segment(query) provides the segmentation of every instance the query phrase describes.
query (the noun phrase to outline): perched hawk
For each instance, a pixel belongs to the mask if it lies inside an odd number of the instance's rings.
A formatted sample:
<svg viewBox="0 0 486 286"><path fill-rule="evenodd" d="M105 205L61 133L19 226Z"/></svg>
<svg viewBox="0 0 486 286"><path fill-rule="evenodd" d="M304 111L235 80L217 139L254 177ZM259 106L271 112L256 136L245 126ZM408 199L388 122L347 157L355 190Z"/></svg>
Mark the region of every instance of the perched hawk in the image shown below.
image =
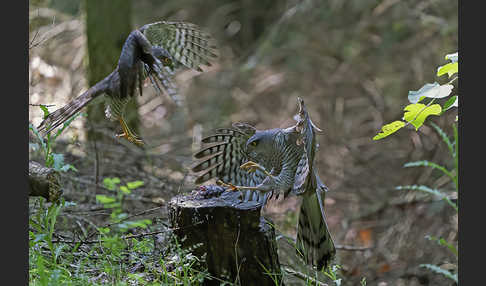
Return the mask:
<svg viewBox="0 0 486 286"><path fill-rule="evenodd" d="M244 200L258 201L264 204L276 192L283 192L285 197L290 194L303 196L300 210L297 237L297 252L302 255L306 263L321 269L329 264L336 252L334 244L326 223L324 209L324 198L327 188L319 177L314 161L316 146L315 133L320 130L312 122L306 110L303 100L298 98L299 112L295 117L297 124L285 129L258 130L252 126L244 123L235 123L231 129L218 129L215 134L204 138L202 142L207 144L193 156L199 160L193 165L192 170L197 175L196 184L202 183L212 178L220 179L220 184L243 191Z"/></svg>

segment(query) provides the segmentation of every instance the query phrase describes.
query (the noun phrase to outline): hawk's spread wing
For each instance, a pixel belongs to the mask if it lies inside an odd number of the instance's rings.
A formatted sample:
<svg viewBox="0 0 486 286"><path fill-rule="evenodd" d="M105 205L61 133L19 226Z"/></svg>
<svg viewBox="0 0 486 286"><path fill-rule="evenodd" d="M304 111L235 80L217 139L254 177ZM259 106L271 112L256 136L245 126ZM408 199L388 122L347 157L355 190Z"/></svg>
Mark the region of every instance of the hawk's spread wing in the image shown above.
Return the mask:
<svg viewBox="0 0 486 286"><path fill-rule="evenodd" d="M258 170L250 173L240 168L241 165L249 161L245 148L247 140L251 137L255 130L251 131L251 126L244 124L234 124L234 128L227 128L217 129L215 133L202 139L203 147L193 156L198 161L193 165L192 170L197 176L195 183L200 184L214 178L219 179L226 183L230 183L234 185L255 186L259 184L265 179L266 175ZM244 199L264 202L270 194L263 195L258 191L253 191L247 190L244 195Z"/></svg>
<svg viewBox="0 0 486 286"><path fill-rule="evenodd" d="M211 66L210 60L217 57L216 52L216 47L214 41L210 35L204 32L195 24L184 22L175 22L162 21L145 25L139 29L149 41L154 48L161 48L168 52L172 58L186 67L200 71L202 71L199 65L204 65Z"/></svg>

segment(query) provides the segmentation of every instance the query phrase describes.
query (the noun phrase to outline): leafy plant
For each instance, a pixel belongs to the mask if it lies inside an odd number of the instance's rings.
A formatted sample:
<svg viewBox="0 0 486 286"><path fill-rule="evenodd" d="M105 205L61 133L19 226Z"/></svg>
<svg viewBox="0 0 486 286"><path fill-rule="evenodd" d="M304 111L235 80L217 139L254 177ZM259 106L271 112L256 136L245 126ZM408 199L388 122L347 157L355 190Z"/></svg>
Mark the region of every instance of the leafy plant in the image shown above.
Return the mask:
<svg viewBox="0 0 486 286"><path fill-rule="evenodd" d="M62 264L60 260L64 253L67 246L63 244L54 243L55 226L62 207L74 204L66 202L61 197L58 202L45 206L45 198L39 198L39 208L37 212L29 218L29 281L35 285L61 285L67 282L71 274Z"/></svg>
<svg viewBox="0 0 486 286"><path fill-rule="evenodd" d="M55 134L47 133L45 139L40 134L37 129L33 124L29 123L29 130L33 132L33 133L40 143L40 150L43 154L45 162L45 166L48 167L53 168L57 171L66 172L69 170L78 171L73 165L64 163L64 154L53 153L52 148L53 143L62 133L76 118L83 113L80 113L75 115L65 122L61 128L59 128ZM47 107L41 104L40 107L44 113L44 118L46 118L49 114ZM37 143L33 143L29 142L29 147L35 150L39 149L39 145Z"/></svg>
<svg viewBox="0 0 486 286"><path fill-rule="evenodd" d="M454 190L453 192L457 194L458 190L458 136L455 124L452 125L454 132L453 140L451 140L441 128L435 124L431 124L440 136L442 140L447 146L453 162L453 169L449 170L444 166L425 160L406 163L403 167L428 167L440 172L450 178L454 186ZM458 207L456 203L451 200L450 195L439 189L433 189L424 185L412 185L408 186L397 186L396 189L401 190L417 190L437 197L444 200L458 213ZM434 265L428 264L421 264L420 267L424 267L435 272L443 275L457 282L457 274L454 274L449 271ZM445 247L457 257L458 255L458 249L451 243L447 242L444 238L431 236L426 236L426 238L432 241L436 241L440 245Z"/></svg>
<svg viewBox="0 0 486 286"><path fill-rule="evenodd" d="M416 131L422 126L428 116L433 115L440 116L447 110L453 107L458 107L458 95L452 96L441 105L435 103L436 100L447 97L451 94L453 88L452 84L458 77L458 52L446 55L445 59L451 62L437 68L437 76L448 75L449 81L442 85L436 82L432 83L428 83L418 90L409 92L408 97L410 104L404 108L405 112L402 120L395 121L382 127L382 131L372 138L378 140L386 137L394 133L400 129L410 124L414 126ZM456 115L456 122L452 123L453 135L452 139L438 126L431 122L431 126L435 129L441 139L447 146L453 165L452 170L437 163L424 160L406 163L403 167L426 167L440 172L447 177L453 182L454 188L454 192L457 196L458 188L458 134L456 125L457 119ZM409 190L420 191L444 200L458 213L458 205L450 198L450 194L445 193L443 190L435 189L425 185L409 185L407 186L397 186L396 190ZM443 275L457 282L457 275L450 272L437 266L429 264L421 264L420 267L424 267L435 272ZM457 257L458 253L457 249L453 244L448 242L443 238L431 236L426 236L427 239L438 242L442 246L446 247L450 251ZM428 104L418 103L428 98Z"/></svg>
<svg viewBox="0 0 486 286"><path fill-rule="evenodd" d="M450 95L454 86L452 84L459 76L454 76L458 71L458 52L446 55L444 59L452 61L451 62L439 67L438 67L436 75L440 77L441 76L447 74L449 78L448 82L442 85L437 82L425 84L423 87L416 91L409 91L408 99L411 104L404 107L404 114L401 120L396 120L391 123L383 125L381 132L374 136L372 140L380 140L394 133L404 127L411 124L418 130L424 123L427 118L432 115L439 116L443 114L447 110L453 107L458 107L458 96L456 95L451 97L442 105L435 103L437 99L445 98ZM419 103L427 99L430 99L426 104Z"/></svg>
<svg viewBox="0 0 486 286"><path fill-rule="evenodd" d="M67 206L74 205L72 202L65 202L62 197L58 201L48 204L44 198L40 197L37 201L39 205L36 212L29 216L29 280L32 285L69 285L71 273L60 260L66 253L67 245L62 243L55 243L55 226L62 209ZM77 114L64 123L63 127L58 130L54 135L48 134L45 140L33 125L29 123L29 128L41 144L29 142L29 148L36 150L40 150L43 154L46 167L54 168L56 171L65 172L69 170L78 171L73 165L64 163L64 154L53 153L52 146L55 141L77 116ZM40 107L44 113L44 119L49 113L46 106L40 105Z"/></svg>
<svg viewBox="0 0 486 286"><path fill-rule="evenodd" d="M112 223L118 227L118 229L124 232L137 227L145 228L152 223L151 220L145 219L141 220L129 221L124 220L128 217L128 214L124 213L122 209L122 203L125 196L131 193L131 191L143 186L144 182L142 181L137 181L129 182L125 185L118 186L121 182L119 178L116 177L112 178L105 178L103 181L104 186L111 191L117 192L112 196L100 195L96 195L96 200L104 205L105 208L113 210L110 216Z"/></svg>
<svg viewBox="0 0 486 286"><path fill-rule="evenodd" d="M342 266L335 264L337 265L331 265L326 268L328 269L323 270L324 275L325 275L331 279L335 284L336 286L340 286L342 282L342 278L338 278L338 271L341 267Z"/></svg>

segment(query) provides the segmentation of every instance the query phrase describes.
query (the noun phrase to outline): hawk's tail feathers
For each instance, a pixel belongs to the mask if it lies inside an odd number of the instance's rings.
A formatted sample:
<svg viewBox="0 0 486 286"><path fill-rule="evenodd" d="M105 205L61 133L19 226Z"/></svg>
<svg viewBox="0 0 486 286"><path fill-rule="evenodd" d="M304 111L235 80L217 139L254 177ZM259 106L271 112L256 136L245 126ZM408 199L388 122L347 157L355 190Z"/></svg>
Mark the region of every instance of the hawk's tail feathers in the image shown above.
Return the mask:
<svg viewBox="0 0 486 286"><path fill-rule="evenodd" d="M304 194L300 210L298 226L297 241L297 254L302 257L307 264L315 267L319 270L327 267L335 255L336 250L335 249L334 243L326 223L323 206L323 201L321 197L322 191L318 189L310 194Z"/></svg>
<svg viewBox="0 0 486 286"><path fill-rule="evenodd" d="M65 122L74 115L78 112L89 103L97 96L102 93L101 92L100 86L96 85L85 92L61 108L50 114L43 120L37 128L40 133L44 136L51 131Z"/></svg>

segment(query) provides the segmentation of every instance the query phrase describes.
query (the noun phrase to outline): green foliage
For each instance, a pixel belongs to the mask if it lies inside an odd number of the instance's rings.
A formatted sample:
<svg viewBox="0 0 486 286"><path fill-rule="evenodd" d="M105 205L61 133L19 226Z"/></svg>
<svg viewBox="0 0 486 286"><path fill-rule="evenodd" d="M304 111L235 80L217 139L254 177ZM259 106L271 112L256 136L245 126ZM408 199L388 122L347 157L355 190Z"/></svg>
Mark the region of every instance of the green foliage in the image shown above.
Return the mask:
<svg viewBox="0 0 486 286"><path fill-rule="evenodd" d="M441 274L454 281L457 283L458 283L458 281L457 274L453 274L449 271L441 268L435 265L429 264L420 264L420 267L423 267L433 271L434 272Z"/></svg>
<svg viewBox="0 0 486 286"><path fill-rule="evenodd" d="M430 240L435 241L440 245L442 246L446 246L456 257L458 254L457 248L451 244L447 242L446 242L444 238L439 238L432 236L427 235L425 238Z"/></svg>
<svg viewBox="0 0 486 286"><path fill-rule="evenodd" d="M131 191L143 186L144 182L140 181L129 182L125 185L118 186L121 182L120 178L114 177L112 178L105 178L103 181L103 185L109 190L115 192L115 194L111 196L107 195L96 195L96 200L100 203L106 208L111 210L112 212L110 216L112 224L117 226L120 231L125 232L131 229L139 227L141 228L145 228L152 223L151 220L146 219L131 221L125 221L128 215L122 211L122 206L123 200L125 195L129 195Z"/></svg>
<svg viewBox="0 0 486 286"><path fill-rule="evenodd" d="M437 82L426 84L416 91L409 91L408 99L411 104L404 107L404 114L401 120L386 124L382 127L382 131L373 137L373 140L379 140L388 136L394 133L400 129L410 124L414 126L416 131L423 125L428 116L433 115L440 116L447 110L453 107L458 107L458 99L457 95L450 97L442 106L434 102L437 101L435 100L450 96L454 87L452 84L458 77L457 75L446 83L441 85ZM458 73L458 53L445 55L445 59L452 62L439 67L437 71L437 76L448 74L449 78ZM428 98L429 100L426 104L418 103Z"/></svg>
<svg viewBox="0 0 486 286"><path fill-rule="evenodd" d="M432 189L426 186L422 185L412 185L410 186L397 186L396 189L399 190L417 190L430 194L434 195L444 200L457 211L458 211L458 209L457 205L450 200L447 195L440 191L441 190Z"/></svg>
<svg viewBox="0 0 486 286"><path fill-rule="evenodd" d="M30 285L70 285L71 272L60 261L65 254L67 245L54 243L55 227L59 215L62 208L72 203L66 203L62 198L57 202L46 206L44 198L39 198L39 208L37 212L29 218L29 277Z"/></svg>
<svg viewBox="0 0 486 286"><path fill-rule="evenodd" d="M428 106L423 104L417 103L415 104L410 104L404 108L405 111L403 119L407 122L415 126L415 129L418 130L418 128L422 126L426 118L430 115L440 115L442 110L440 105L436 104Z"/></svg>
<svg viewBox="0 0 486 286"><path fill-rule="evenodd" d="M116 194L112 196L97 196L98 201L111 211L110 223L104 226L97 227L97 238L94 242L85 244L92 236L87 234L75 243L68 243L71 239L57 233L56 226L59 222L59 216L64 208L73 204L61 199L58 203L46 204L44 198L39 198L39 206L36 212L32 213L29 219L29 285L170 285L201 285L204 280L213 279L203 267L205 257L199 258L191 253L197 246L183 250L174 235L167 241L169 245L162 255L154 255L154 242L152 236L145 236L137 237L132 234L124 235L127 230L143 229L151 225L151 220L145 219L134 221L127 221L131 217L122 213L123 198L126 194L122 191L122 187L129 191L134 190L145 184L141 181L134 181L122 186L120 178L106 178L103 185ZM136 272L129 269L136 264L145 266L142 271Z"/></svg>
<svg viewBox="0 0 486 286"><path fill-rule="evenodd" d="M342 278L338 278L338 271L341 267L342 266L335 264L337 265L331 265L326 268L328 269L323 270L324 275L328 277L333 281L336 286L340 286L342 282Z"/></svg>
<svg viewBox="0 0 486 286"><path fill-rule="evenodd" d="M454 137L453 142L440 127L433 123L432 126L439 135L442 141L447 145L451 158L454 163L454 166L452 170L448 170L446 167L430 161L424 160L406 163L403 167L428 167L440 172L449 177L454 184L456 194L458 191L458 155L457 150L458 140L457 129L454 124L452 125L454 133ZM431 188L424 185L412 185L408 186L397 186L396 190L417 190L440 198L446 201L458 213L458 206L450 199L450 195L441 190ZM457 274L453 274L449 271L430 264L421 264L420 267L424 267L449 278L457 282ZM440 245L445 247L457 257L458 255L458 250L453 244L448 242L443 238L439 238L427 235L426 238L432 241L436 241Z"/></svg>
<svg viewBox="0 0 486 286"><path fill-rule="evenodd" d="M45 161L45 166L48 167L53 168L57 171L66 172L70 170L77 172L77 169L73 165L64 163L64 154L53 153L52 146L55 141L62 133L72 122L75 119L82 114L77 114L72 117L65 122L62 127L58 129L56 133L53 135L50 133L47 134L45 140L40 134L37 129L33 124L29 123L29 129L35 136L40 143L42 148L40 150L43 154ZM49 112L46 106L40 104L40 107L44 114L44 118L48 116ZM29 142L29 146L34 150L38 150L38 144Z"/></svg>
<svg viewBox="0 0 486 286"><path fill-rule="evenodd" d="M405 122L401 121L394 121L394 122L387 124L382 127L382 132L378 134L373 137L373 140L377 140L386 137L391 134L397 131L401 128L405 126Z"/></svg>
<svg viewBox="0 0 486 286"><path fill-rule="evenodd" d="M417 91L409 91L408 99L411 104L407 105L404 109L403 121L395 121L382 127L382 132L373 137L373 140L378 140L386 137L400 129L410 124L414 126L416 131L423 125L428 116L432 115L439 116L452 107L458 107L458 96L454 95L447 99L442 106L434 102L438 99L445 98L451 94L453 87L452 82L459 77L455 76L448 82L442 85L436 82L426 84ZM436 124L432 123L431 124L443 142L447 145L453 164L452 169L434 162L423 160L405 163L404 167L426 167L440 172L450 178L454 185L456 194L458 191L458 139L457 127L453 122L452 126L454 135L453 140ZM450 195L442 190L431 188L425 185L409 185L407 186L397 186L396 190L414 190L423 192L437 197L444 200L458 213L458 208L457 204L451 200ZM447 74L449 78L458 73L458 53L445 55L445 60L450 60L451 62L437 68L437 76L442 76ZM457 275L431 264L421 264L420 266L441 274L457 282ZM457 249L453 244L446 241L445 239L432 236L426 236L427 239L435 241L440 245L445 247L457 257L458 253ZM427 99L431 99L425 104L420 102Z"/></svg>

